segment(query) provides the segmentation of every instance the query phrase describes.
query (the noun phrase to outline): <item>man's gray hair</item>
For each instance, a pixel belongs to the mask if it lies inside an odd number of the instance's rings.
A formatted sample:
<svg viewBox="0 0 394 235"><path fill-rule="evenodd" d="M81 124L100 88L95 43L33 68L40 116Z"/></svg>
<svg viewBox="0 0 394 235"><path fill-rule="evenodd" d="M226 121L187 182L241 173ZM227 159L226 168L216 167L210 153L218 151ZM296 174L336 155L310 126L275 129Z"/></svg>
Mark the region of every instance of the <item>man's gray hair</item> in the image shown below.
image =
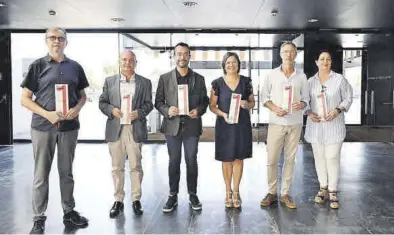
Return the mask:
<svg viewBox="0 0 394 235"><path fill-rule="evenodd" d="M291 41L286 41L282 44L281 44L280 48L281 50L284 46L289 45L293 46L297 51L297 46Z"/></svg>
<svg viewBox="0 0 394 235"><path fill-rule="evenodd" d="M135 53L131 50L126 48L122 49L124 50L119 54L119 59L121 59L122 55L125 53L131 53L134 59L135 64L137 61L137 57Z"/></svg>
<svg viewBox="0 0 394 235"><path fill-rule="evenodd" d="M49 32L58 31L64 32L63 33L64 35L67 39L67 33L65 29L57 27L51 27L47 29L45 35L47 36Z"/></svg>

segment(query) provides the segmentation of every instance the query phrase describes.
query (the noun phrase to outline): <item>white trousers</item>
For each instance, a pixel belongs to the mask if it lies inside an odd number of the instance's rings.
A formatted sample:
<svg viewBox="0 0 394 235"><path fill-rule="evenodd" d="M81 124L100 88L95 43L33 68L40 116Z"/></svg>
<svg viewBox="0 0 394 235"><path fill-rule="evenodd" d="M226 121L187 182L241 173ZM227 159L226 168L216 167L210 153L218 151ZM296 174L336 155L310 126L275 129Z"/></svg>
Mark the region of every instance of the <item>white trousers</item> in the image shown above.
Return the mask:
<svg viewBox="0 0 394 235"><path fill-rule="evenodd" d="M340 155L341 149L343 142L337 142L339 143L327 144L322 144L318 143L312 144L312 146L315 162L315 166L319 182L321 187L328 187L328 191L337 191L337 187L339 175Z"/></svg>

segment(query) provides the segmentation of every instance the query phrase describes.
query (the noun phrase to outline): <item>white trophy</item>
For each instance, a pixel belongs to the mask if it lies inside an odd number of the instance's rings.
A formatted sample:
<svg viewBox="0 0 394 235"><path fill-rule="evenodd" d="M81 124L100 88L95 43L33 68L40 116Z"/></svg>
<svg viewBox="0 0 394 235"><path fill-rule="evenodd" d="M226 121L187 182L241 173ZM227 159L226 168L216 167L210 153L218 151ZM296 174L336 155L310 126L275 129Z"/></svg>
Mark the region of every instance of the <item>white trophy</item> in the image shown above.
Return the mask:
<svg viewBox="0 0 394 235"><path fill-rule="evenodd" d="M131 124L131 120L130 116L132 109L132 96L129 94L122 96L121 105L121 111L123 115L122 116L120 120L120 124Z"/></svg>
<svg viewBox="0 0 394 235"><path fill-rule="evenodd" d="M320 118L321 121L325 121L326 116L327 118L328 113L327 108L327 104L325 92L319 92L317 95L317 114Z"/></svg>
<svg viewBox="0 0 394 235"><path fill-rule="evenodd" d="M188 89L188 85L186 84L182 85L178 85L178 103L179 115L187 115L189 114L189 110Z"/></svg>
<svg viewBox="0 0 394 235"><path fill-rule="evenodd" d="M291 114L293 110L292 104L293 104L294 95L293 86L287 84L283 86L283 95L281 108L287 112L289 114Z"/></svg>
<svg viewBox="0 0 394 235"><path fill-rule="evenodd" d="M68 84L55 84L55 92L56 108L56 112L61 112L63 116L64 115L69 111L69 105L68 88Z"/></svg>
<svg viewBox="0 0 394 235"><path fill-rule="evenodd" d="M241 103L241 94L233 93L231 96L231 100L229 112L228 119L229 123L233 124L238 123L240 109Z"/></svg>

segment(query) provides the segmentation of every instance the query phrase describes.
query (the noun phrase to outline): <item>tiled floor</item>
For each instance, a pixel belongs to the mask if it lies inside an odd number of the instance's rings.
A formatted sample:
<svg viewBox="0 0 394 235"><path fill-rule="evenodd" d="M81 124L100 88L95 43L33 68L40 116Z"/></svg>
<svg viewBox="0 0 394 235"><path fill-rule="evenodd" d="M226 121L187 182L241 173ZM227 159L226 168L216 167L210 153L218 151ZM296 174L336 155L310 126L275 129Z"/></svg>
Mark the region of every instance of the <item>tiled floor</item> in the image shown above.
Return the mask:
<svg viewBox="0 0 394 235"><path fill-rule="evenodd" d="M91 220L88 228L75 231L66 230L62 222L62 213L56 163L52 167L50 195L47 213L46 233L77 233L81 234L136 233L290 233L394 233L394 145L387 143L344 143L341 159L340 198L341 208L336 211L328 209L328 205L317 205L312 201L319 186L317 181L311 149L309 145L300 145L292 188L292 196L298 204L298 209L292 210L276 205L267 209L260 208L259 202L267 191L266 172L266 149L264 144L254 144L254 158L245 161L244 175L240 190L243 201L242 211L224 209L225 190L221 170L221 163L214 160L214 143L199 143L199 196L204 208L201 212L194 212L189 209L185 180L185 166L182 167L181 190L179 205L176 211L165 216L161 210L167 198L168 186L167 166L168 158L165 144L152 144L143 146L143 165L145 173L143 183L143 198L144 214L139 217L133 215L130 200L125 200L125 213L116 219L110 219L108 214L113 202L113 188L111 174L110 158L106 144L78 144L74 166L76 209ZM17 144L12 147L0 148L0 233L28 233L32 225L32 211L31 207L33 164L32 149L31 144ZM130 185L126 183L126 193L130 196Z"/></svg>

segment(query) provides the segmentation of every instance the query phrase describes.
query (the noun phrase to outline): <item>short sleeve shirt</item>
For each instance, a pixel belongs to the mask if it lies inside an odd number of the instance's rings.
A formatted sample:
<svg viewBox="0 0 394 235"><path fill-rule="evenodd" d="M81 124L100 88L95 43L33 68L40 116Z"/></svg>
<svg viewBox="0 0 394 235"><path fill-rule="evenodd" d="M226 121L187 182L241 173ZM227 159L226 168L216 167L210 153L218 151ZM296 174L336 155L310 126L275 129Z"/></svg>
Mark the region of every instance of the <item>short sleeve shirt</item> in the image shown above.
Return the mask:
<svg viewBox="0 0 394 235"><path fill-rule="evenodd" d="M76 106L80 99L80 91L89 86L84 70L80 64L66 57L62 62L57 62L48 55L33 62L30 66L27 74L21 85L22 88L26 88L33 92L35 98L35 102L47 111L56 111L55 94L55 84L68 84L68 89L69 107L70 109ZM59 125L52 125L48 120L41 116L34 113L32 117L31 128L40 131L51 131L55 130L62 131L69 131L79 129L80 126L78 117L73 120L60 121Z"/></svg>

